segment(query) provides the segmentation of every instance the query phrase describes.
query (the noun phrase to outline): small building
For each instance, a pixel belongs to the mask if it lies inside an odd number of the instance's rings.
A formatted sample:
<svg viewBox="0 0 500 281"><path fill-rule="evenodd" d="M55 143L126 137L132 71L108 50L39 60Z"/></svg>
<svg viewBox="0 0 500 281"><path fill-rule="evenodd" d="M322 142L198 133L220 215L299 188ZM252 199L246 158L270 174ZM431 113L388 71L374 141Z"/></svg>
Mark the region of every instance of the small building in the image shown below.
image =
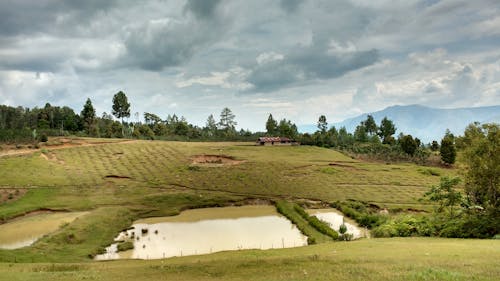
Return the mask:
<svg viewBox="0 0 500 281"><path fill-rule="evenodd" d="M298 143L294 140L289 138L283 137L260 137L257 141L256 143L259 145L297 145Z"/></svg>

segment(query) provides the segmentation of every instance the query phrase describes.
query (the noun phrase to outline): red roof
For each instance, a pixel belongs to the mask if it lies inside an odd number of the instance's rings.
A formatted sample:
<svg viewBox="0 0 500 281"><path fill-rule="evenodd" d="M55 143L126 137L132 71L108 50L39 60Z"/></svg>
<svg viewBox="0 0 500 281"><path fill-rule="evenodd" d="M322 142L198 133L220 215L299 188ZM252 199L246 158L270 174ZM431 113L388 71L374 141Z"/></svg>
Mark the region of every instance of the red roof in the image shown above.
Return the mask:
<svg viewBox="0 0 500 281"><path fill-rule="evenodd" d="M293 142L293 140L289 138L283 137L260 137L258 141L261 142Z"/></svg>

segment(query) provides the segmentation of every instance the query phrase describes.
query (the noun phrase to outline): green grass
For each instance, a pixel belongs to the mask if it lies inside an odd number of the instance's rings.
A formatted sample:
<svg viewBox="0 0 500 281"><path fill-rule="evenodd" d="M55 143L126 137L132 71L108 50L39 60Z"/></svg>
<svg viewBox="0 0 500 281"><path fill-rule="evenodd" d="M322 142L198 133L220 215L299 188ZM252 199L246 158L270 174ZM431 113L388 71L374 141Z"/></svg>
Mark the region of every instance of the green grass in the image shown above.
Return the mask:
<svg viewBox="0 0 500 281"><path fill-rule="evenodd" d="M122 281L129 280L376 280L498 280L500 269L497 262L500 257L500 241L488 240L469 240L422 238L397 238L395 239L367 239L351 242L327 243L305 247L265 251L255 250L216 253L216 254L148 261L122 261L87 263L59 264L48 263L30 264L0 263L0 276L5 280L118 280Z"/></svg>
<svg viewBox="0 0 500 281"><path fill-rule="evenodd" d="M395 239L367 239L348 243L337 242L313 228L294 208L294 200L320 200L326 203L353 199L392 209L427 209L431 207L418 200L429 187L439 183L439 175L457 175L456 170L424 167L412 164L383 164L358 161L333 150L315 147L261 147L246 143L198 143L147 141L124 142L117 140L105 143L98 139L84 140L97 145L59 149L47 147L44 152L0 158L0 187L29 188L29 192L18 200L0 205L0 219L6 220L38 209L87 210L88 214L37 241L33 246L15 250L0 250L0 280L296 280L492 280L500 275L496 262L500 257L500 245L498 240ZM101 252L119 232L139 218L179 214L184 209L244 204L249 199L277 202L298 228L320 244L312 246L290 249L260 251L254 250L219 253L208 255L150 261L133 261L93 262L89 257ZM227 155L244 162L237 165L217 166L192 165L191 157L198 154Z"/></svg>

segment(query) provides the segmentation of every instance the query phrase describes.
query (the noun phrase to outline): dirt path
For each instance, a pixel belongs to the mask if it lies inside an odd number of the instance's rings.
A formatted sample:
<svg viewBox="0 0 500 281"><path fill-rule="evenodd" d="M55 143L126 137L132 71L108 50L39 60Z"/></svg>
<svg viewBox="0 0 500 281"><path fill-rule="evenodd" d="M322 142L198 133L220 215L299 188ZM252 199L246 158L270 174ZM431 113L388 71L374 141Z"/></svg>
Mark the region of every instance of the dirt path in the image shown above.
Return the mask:
<svg viewBox="0 0 500 281"><path fill-rule="evenodd" d="M81 146L94 146L115 143L133 143L138 141L136 140L129 140L129 139L121 141L112 141L90 142L83 139L76 139L74 140L70 139L65 138L61 139L55 139L62 142L55 145L45 146L38 148L22 148L18 149L13 146L8 147L0 150L0 158L4 157L13 156L26 155L41 151L43 148L52 150L56 150L74 147Z"/></svg>

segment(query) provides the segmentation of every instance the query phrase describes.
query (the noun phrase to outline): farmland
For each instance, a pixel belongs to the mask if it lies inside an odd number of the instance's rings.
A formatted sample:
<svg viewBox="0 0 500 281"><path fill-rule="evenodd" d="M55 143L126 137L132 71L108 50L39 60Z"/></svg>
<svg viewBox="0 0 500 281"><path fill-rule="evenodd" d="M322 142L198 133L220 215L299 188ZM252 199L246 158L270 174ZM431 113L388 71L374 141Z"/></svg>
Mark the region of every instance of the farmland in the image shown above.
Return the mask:
<svg viewBox="0 0 500 281"><path fill-rule="evenodd" d="M139 218L177 214L184 209L214 206L243 205L282 200L314 204L321 204L352 199L366 202L382 208L393 209L429 210L433 207L419 200L430 185L439 184L439 176L456 175L456 170L405 164L371 163L356 160L333 150L304 146L261 147L248 143L163 142L159 141L120 141L101 142L95 139L72 139L74 145L48 146L22 154L0 157L0 186L11 193L20 190L18 197L3 202L0 208L0 219L7 221L15 217L35 211L84 211L88 213L37 241L33 246L14 250L0 250L0 275L10 280L75 280L88 278L99 280L131 280L169 278L179 280L248 280L306 280L328 279L333 276L339 279L410 280L489 280L500 274L494 262L500 256L500 244L493 240L462 240L429 238L365 239L353 242L328 242L312 246L290 249L259 251L251 250L151 261L129 261L95 262L90 258L111 243L116 234Z"/></svg>

